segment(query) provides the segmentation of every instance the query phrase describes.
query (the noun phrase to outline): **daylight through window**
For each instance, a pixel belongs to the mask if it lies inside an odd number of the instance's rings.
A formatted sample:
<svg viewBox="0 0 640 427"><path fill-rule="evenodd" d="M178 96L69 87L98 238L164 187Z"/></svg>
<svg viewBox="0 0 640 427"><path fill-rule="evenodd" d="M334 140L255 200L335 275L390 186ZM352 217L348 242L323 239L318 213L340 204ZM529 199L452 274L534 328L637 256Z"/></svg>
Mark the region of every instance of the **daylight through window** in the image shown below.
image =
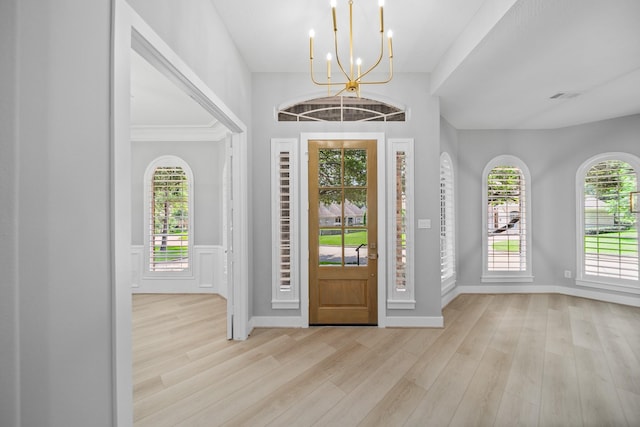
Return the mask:
<svg viewBox="0 0 640 427"><path fill-rule="evenodd" d="M606 160L593 165L588 171L584 179L583 200L583 211L584 241L583 248L584 274L603 277L638 280L638 243L637 214L630 212L631 193L637 191L637 177L633 168L628 163L618 160Z"/></svg>
<svg viewBox="0 0 640 427"><path fill-rule="evenodd" d="M155 169L152 177L149 213L150 238L149 247L149 272L171 272L188 270L189 264L189 189L187 176L183 168L171 166L160 166Z"/></svg>

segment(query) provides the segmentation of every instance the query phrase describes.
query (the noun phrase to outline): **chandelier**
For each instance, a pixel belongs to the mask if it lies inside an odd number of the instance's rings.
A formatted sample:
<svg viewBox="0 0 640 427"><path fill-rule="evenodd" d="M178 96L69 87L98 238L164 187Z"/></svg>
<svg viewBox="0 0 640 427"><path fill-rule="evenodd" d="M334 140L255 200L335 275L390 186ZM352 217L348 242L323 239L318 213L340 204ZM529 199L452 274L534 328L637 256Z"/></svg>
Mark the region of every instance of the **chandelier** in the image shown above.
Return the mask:
<svg viewBox="0 0 640 427"><path fill-rule="evenodd" d="M355 93L360 98L360 85L375 84L384 84L390 82L393 76L393 63L392 32L388 31L387 36L388 42L389 74L387 80L377 81L370 81L366 80L367 75L372 71L381 63L384 53L384 21L383 12L384 0L379 0L380 46L380 52L376 62L369 68L362 72L362 62L361 58L357 58L354 64L353 45L353 0L349 0L349 57L348 70L345 69L338 53L338 33L336 15L336 0L331 0L335 53L335 59L339 70L344 77L337 82L332 81L331 66L333 58L330 52L326 57L326 80L322 81L316 80L313 67L314 59L314 53L313 42L315 34L313 29L309 31L310 42L310 73L312 82L319 86L327 86L329 95L331 95L332 85L343 86L334 96L338 96L345 92Z"/></svg>

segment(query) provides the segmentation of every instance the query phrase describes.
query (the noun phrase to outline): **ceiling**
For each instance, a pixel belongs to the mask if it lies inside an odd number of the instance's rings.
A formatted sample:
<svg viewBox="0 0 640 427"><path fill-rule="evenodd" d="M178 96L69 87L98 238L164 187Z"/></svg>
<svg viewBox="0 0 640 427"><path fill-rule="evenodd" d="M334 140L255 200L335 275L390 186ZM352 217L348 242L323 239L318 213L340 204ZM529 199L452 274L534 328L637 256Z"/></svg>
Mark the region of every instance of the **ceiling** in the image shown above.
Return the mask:
<svg viewBox="0 0 640 427"><path fill-rule="evenodd" d="M441 97L441 114L457 129L534 129L555 128L640 113L640 0L386 0L384 10L386 27L394 30L394 72L432 72L432 94ZM328 0L211 0L252 72L308 72L308 31L312 28L316 30L315 57L322 57L331 47L331 13ZM363 40L363 45L378 45L379 41L366 39L366 31L372 26L377 34L378 18L377 3L373 0L354 0L354 41ZM347 9L347 0L338 0L339 29L349 27L342 19ZM355 50L365 63L377 54L356 45ZM551 100L558 93L566 94Z"/></svg>

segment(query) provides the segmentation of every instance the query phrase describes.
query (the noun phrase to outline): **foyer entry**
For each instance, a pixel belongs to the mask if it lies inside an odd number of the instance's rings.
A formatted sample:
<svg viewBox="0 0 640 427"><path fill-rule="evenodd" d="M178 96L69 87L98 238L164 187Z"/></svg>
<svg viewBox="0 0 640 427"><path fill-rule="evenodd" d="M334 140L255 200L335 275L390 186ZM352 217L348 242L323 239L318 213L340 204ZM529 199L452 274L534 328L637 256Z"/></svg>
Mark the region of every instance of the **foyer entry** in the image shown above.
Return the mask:
<svg viewBox="0 0 640 427"><path fill-rule="evenodd" d="M377 220L377 140L309 140L309 167L308 171L309 195L309 324L353 324L374 325L378 322L377 293L378 255Z"/></svg>

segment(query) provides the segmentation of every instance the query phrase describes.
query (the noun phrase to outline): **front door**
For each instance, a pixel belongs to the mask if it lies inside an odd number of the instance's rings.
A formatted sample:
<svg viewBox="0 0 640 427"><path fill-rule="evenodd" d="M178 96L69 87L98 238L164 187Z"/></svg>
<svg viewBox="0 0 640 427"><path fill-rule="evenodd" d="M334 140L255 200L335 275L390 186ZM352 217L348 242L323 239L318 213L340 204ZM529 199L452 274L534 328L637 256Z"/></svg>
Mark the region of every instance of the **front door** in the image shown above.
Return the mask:
<svg viewBox="0 0 640 427"><path fill-rule="evenodd" d="M309 324L360 324L377 325L377 217L376 213L377 199L377 157L375 140L310 140L309 146Z"/></svg>

